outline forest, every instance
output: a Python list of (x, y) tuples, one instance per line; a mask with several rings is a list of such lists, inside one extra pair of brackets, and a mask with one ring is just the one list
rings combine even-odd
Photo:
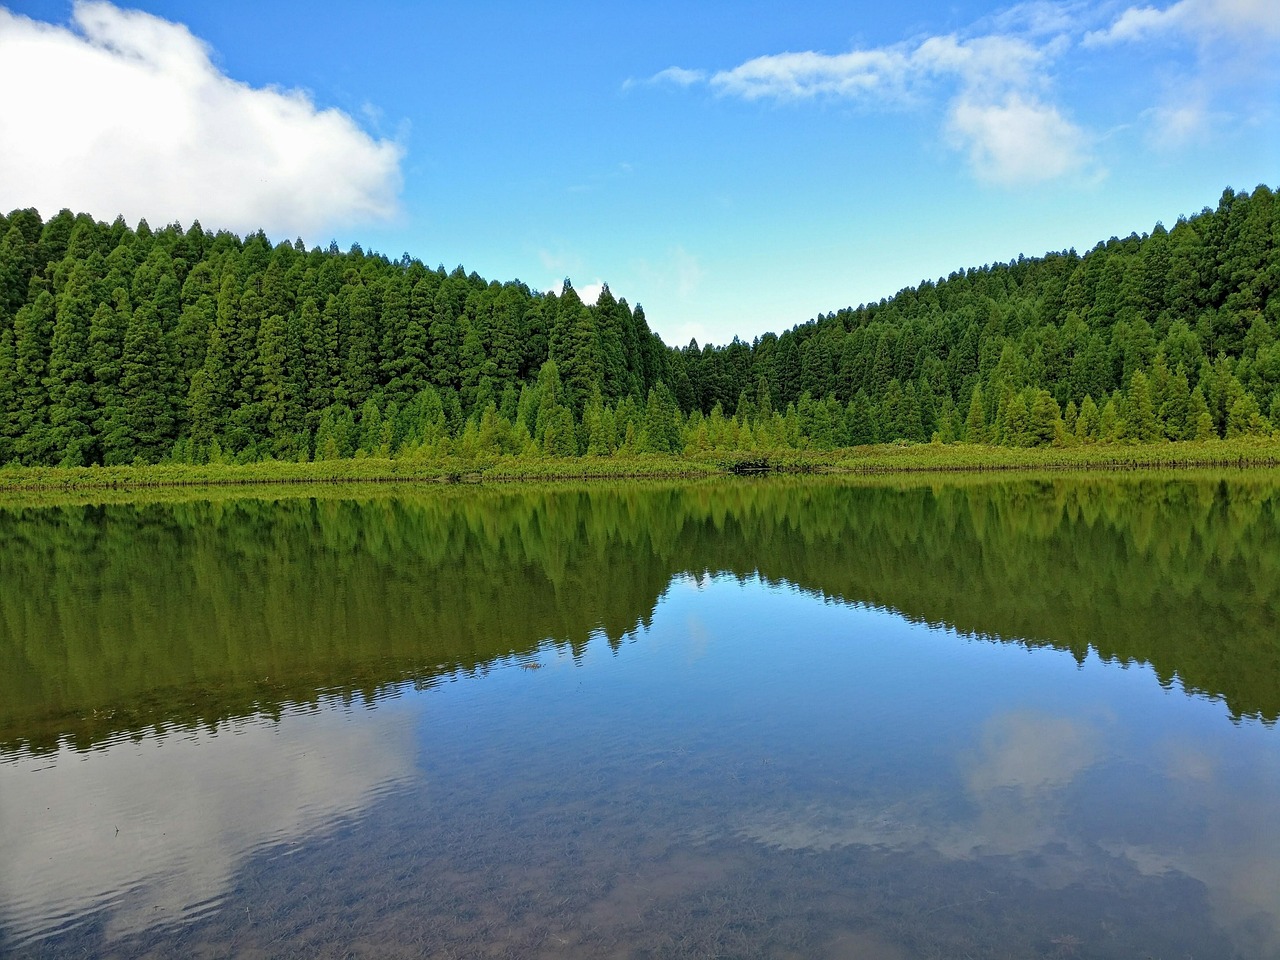
[(668, 347), (649, 327), (642, 309), (604, 289), (595, 303), (584, 303), (568, 280), (559, 294), (402, 258), (287, 241), (170, 225), (107, 223), (65, 209), (45, 222), (34, 208), (0, 215), (0, 464), (58, 466), (500, 456), (552, 456), (826, 449), (895, 442), (1060, 446), (1271, 436), (1280, 424), (1280, 222), (1273, 190), (1261, 185), (1250, 193), (1226, 189), (1215, 208), (1093, 247), (965, 269), (872, 303), (826, 313), (783, 332), (723, 345)]

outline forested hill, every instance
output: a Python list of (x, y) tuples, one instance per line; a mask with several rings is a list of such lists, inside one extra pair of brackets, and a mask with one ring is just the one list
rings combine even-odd
[(745, 344), (668, 349), (648, 328), (643, 312), (605, 290), (596, 304), (584, 304), (568, 282), (560, 296), (404, 259), (328, 250), (173, 225), (157, 231), (62, 212), (45, 223), (34, 209), (0, 215), (0, 463), (65, 464), (399, 456), (592, 453), (839, 446), (896, 440), (985, 442), (1020, 445), (1191, 439), (1269, 433), (1280, 421), (1280, 222), (1272, 190), (1262, 185), (1251, 193), (1225, 191), (1217, 208), (1145, 235), (1103, 242), (1082, 257), (1073, 251), (972, 269)]

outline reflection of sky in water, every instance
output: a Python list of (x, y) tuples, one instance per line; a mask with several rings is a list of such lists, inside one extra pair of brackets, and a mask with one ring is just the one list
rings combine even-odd
[[(366, 710), (335, 705), (287, 714), (278, 723), (250, 721), (114, 744), (82, 755), (68, 751), (0, 764), (0, 896), (10, 929), (22, 934), (88, 910), (109, 906), (108, 936), (122, 937), (227, 900), (239, 869), (263, 845), (287, 843), (303, 855), (337, 818), (357, 817), (371, 849), (420, 844), (421, 875), (407, 873), (401, 887), (437, 885), (443, 847), (471, 843), (488, 851), (475, 871), (515, 878), (519, 848), (562, 850), (546, 870), (600, 870), (602, 898), (635, 914), (662, 889), (696, 891), (701, 877), (733, 873), (711, 861), (729, 849), (776, 857), (803, 856), (815, 877), (845, 852), (862, 849), (907, 861), (923, 852), (948, 863), (980, 866), (1061, 896), (1120, 861), (1152, 880), (1179, 875), (1201, 884), (1214, 917), (1244, 956), (1275, 956), (1280, 949), (1280, 765), (1272, 728), (1230, 722), (1222, 705), (1161, 688), (1149, 670), (954, 635), (878, 610), (827, 603), (788, 587), (731, 579), (676, 578), (657, 607), (651, 627), (614, 652), (599, 638), (578, 655), (544, 648), (537, 671), (507, 664)], [(677, 836), (683, 857), (625, 887), (617, 862), (664, 832)], [(555, 823), (566, 824), (564, 837), (547, 839)], [(483, 886), (489, 900), (510, 894)]]
[(287, 712), (280, 722), (258, 719), (224, 723), (215, 730), (184, 730), (117, 741), (81, 754), (66, 747), (51, 755), (7, 757), (0, 765), (0, 916), (7, 915), (17, 937), (33, 936), (99, 907), (109, 907), (108, 936), (133, 934), (217, 906), (245, 855), (264, 845), (299, 841), (340, 817), (356, 815), (387, 788), (412, 773), (412, 739), (399, 710), (389, 706), (357, 716), (338, 703), (315, 710)]
[[(856, 799), (820, 799), (798, 790), (794, 806), (740, 812), (738, 834), (781, 849), (830, 850), (853, 844), (903, 851), (923, 846), (954, 860), (1036, 854), (1035, 882), (1058, 889), (1082, 880), (1107, 855), (1120, 855), (1145, 875), (1181, 874), (1203, 883), (1217, 917), (1248, 956), (1280, 954), (1280, 767), (1272, 730), (1256, 723), (1231, 724), (1220, 704), (1161, 689), (1147, 667), (1122, 668), (1090, 657), (1082, 667), (1065, 653), (976, 641), (904, 622), (895, 615), (878, 610), (832, 611), (782, 588), (735, 604), (735, 622), (721, 622), (720, 642), (727, 647), (749, 622), (791, 623), (780, 632), (805, 653), (820, 645), (825, 679), (810, 678), (810, 686), (832, 688), (848, 682), (846, 700), (822, 699), (834, 727), (873, 733), (848, 755), (852, 763), (864, 763), (888, 744), (908, 752), (897, 757), (909, 788)], [(910, 684), (891, 683), (866, 700), (866, 677), (881, 681), (904, 666), (910, 671)], [(943, 762), (924, 745), (933, 737), (949, 744)], [(930, 770), (928, 787), (918, 783), (921, 770)], [(808, 724), (813, 737), (832, 728)], [(910, 704), (905, 712), (891, 702), (895, 696)], [(698, 645), (713, 647), (702, 627)]]

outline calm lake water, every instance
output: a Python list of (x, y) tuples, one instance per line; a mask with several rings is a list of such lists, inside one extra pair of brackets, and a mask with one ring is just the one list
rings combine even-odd
[(1069, 479), (878, 484), (812, 479), (591, 487), (401, 490), (0, 508), (0, 954), (22, 957), (262, 956), (948, 958), (1280, 958), (1280, 480), (1237, 473), (1226, 479)]

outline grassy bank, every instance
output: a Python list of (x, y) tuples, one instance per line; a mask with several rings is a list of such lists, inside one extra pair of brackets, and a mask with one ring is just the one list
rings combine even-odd
[(1022, 449), (968, 445), (883, 445), (827, 451), (711, 452), (686, 455), (639, 455), (615, 457), (446, 459), (430, 461), (362, 459), (300, 463), (270, 461), (243, 465), (215, 464), (59, 468), (49, 467), (7, 467), (0, 469), (0, 492), (55, 491), (277, 485), (472, 483), (560, 480), (701, 477), (750, 472), (863, 474), (936, 473), (984, 473), (1014, 471), (1095, 471), (1210, 468), (1280, 467), (1280, 441), (1235, 440), (1122, 446), (1118, 445)]

